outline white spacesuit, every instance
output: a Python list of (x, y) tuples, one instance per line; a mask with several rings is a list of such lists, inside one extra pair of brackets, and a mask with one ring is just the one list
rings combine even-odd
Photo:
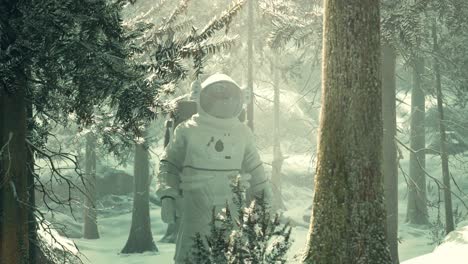
[[(213, 206), (218, 212), (231, 200), (232, 192), (230, 185), (237, 175), (242, 175), (243, 179), (248, 181), (248, 192), (253, 196), (264, 194), (268, 203), (271, 199), (271, 192), (269, 181), (265, 176), (264, 169), (254, 142), (254, 137), (250, 129), (237, 118), (242, 110), (243, 100), (241, 89), (231, 78), (223, 74), (214, 74), (201, 84), (201, 89), (197, 97), (198, 105), (198, 113), (177, 127), (161, 161), (157, 195), (162, 199), (162, 219), (167, 223), (174, 223), (176, 215), (181, 217), (180, 227), (176, 242), (175, 264), (183, 264), (193, 246), (193, 238), (198, 231), (202, 236), (209, 233), (209, 223), (211, 219)], [(181, 212), (176, 212), (176, 208), (180, 208)], [(176, 201), (181, 204), (176, 206)]]

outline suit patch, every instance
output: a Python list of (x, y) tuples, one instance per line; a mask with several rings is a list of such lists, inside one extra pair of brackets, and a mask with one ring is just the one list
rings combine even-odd
[(215, 150), (218, 152), (222, 152), (224, 149), (224, 145), (223, 141), (219, 140), (218, 140), (215, 145)]

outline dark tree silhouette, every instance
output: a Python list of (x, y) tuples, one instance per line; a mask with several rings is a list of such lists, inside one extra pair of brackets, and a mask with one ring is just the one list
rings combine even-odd
[(150, 180), (149, 173), (149, 156), (147, 143), (139, 143), (135, 145), (134, 172), (134, 198), (133, 205), (132, 222), (129, 237), (126, 244), (122, 250), (122, 253), (140, 253), (148, 251), (158, 251), (152, 236), (149, 209), (149, 184)]

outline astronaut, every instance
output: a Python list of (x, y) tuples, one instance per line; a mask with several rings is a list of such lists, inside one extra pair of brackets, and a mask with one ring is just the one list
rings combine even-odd
[(243, 98), (241, 89), (229, 76), (222, 74), (214, 74), (205, 80), (202, 84), (199, 92), (195, 99), (198, 105), (198, 113), (176, 127), (174, 134), (161, 159), (157, 193), (162, 202), (161, 216), (163, 221), (167, 223), (174, 223), (176, 217), (181, 217), (179, 230), (176, 241), (175, 264), (183, 264), (188, 257), (193, 245), (193, 238), (197, 232), (203, 236), (209, 233), (209, 223), (211, 219), (213, 207), (217, 213), (228, 204), (232, 204), (232, 196), (231, 183), (239, 174), (246, 183), (247, 193), (254, 198), (263, 194), (267, 202), (271, 201), (271, 189), (255, 144), (253, 134), (247, 126), (239, 121), (238, 117), (243, 108)]

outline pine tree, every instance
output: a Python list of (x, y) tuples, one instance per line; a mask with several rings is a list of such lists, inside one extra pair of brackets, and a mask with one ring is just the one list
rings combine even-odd
[(385, 199), (387, 215), (387, 240), (389, 244), (393, 262), (395, 264), (399, 264), (398, 243), (398, 165), (397, 148), (395, 138), (397, 132), (396, 115), (396, 52), (393, 46), (387, 43), (382, 49), (382, 100), (383, 136), (383, 159), (382, 170), (384, 182)]
[[(153, 119), (163, 107), (160, 99), (166, 85), (175, 83), (187, 77), (188, 68), (180, 62), (186, 59), (194, 59), (196, 71), (202, 70), (204, 56), (208, 53), (231, 46), (234, 41), (209, 42), (213, 34), (227, 25), (242, 6), (242, 2), (235, 2), (231, 8), (200, 31), (194, 30), (189, 34), (175, 39), (160, 38), (147, 35), (168, 29), (149, 23), (123, 24), (121, 16), (122, 7), (135, 1), (68, 1), (51, 0), (29, 1), (6, 0), (0, 4), (0, 122), (0, 147), (1, 151), (0, 180), (1, 205), (0, 210), (0, 254), (2, 263), (25, 263), (29, 260), (28, 223), (28, 211), (37, 208), (28, 199), (27, 159), (27, 149), (32, 148), (49, 162), (54, 162), (43, 148), (48, 134), (47, 124), (54, 122), (65, 125), (72, 119), (84, 128), (93, 123), (94, 109), (107, 103), (115, 112), (115, 121), (125, 132), (137, 134), (139, 125)], [(28, 102), (35, 118), (32, 131), (27, 132), (26, 115)], [(34, 134), (38, 140), (34, 141), (25, 139), (28, 133)], [(51, 172), (58, 179), (64, 179), (58, 170)], [(48, 198), (54, 195), (42, 188)]]
[(132, 222), (129, 237), (121, 253), (140, 253), (148, 251), (158, 251), (153, 239), (151, 228), (149, 213), (149, 184), (150, 180), (149, 167), (149, 159), (148, 144), (145, 142), (135, 144), (134, 173), (134, 199), (132, 217)]
[(280, 223), (278, 215), (272, 216), (269, 207), (263, 197), (258, 197), (246, 208), (245, 192), (242, 188), (238, 180), (237, 183), (232, 185), (234, 195), (233, 202), (235, 208), (229, 208), (228, 203), (222, 214), (217, 215), (213, 208), (212, 219), (210, 223), (210, 234), (205, 237), (198, 234), (195, 238), (191, 256), (186, 260), (188, 264), (203, 264), (207, 263), (220, 264), (258, 264), (287, 263), (287, 252), (291, 245), (291, 227), (287, 224)]
[[(445, 221), (446, 235), (455, 229), (452, 205), (451, 180), (448, 161), (449, 163), (446, 142), (446, 130), (444, 122), (444, 114), (443, 97), (441, 79), (440, 64), (437, 57), (434, 60), (434, 70), (436, 86), (437, 97), (437, 104), (439, 116), (439, 123), (440, 145), (440, 152), (442, 163), (442, 175), (444, 186), (444, 197), (445, 217)], [(433, 46), (434, 52), (436, 55), (439, 51), (439, 45), (436, 21), (434, 21), (432, 33), (433, 37)]]
[(89, 121), (89, 105), (95, 104), (111, 94), (109, 87), (116, 87), (123, 77), (110, 60), (126, 57), (120, 44), (122, 31), (118, 14), (121, 4), (109, 4), (104, 1), (94, 1), (85, 5), (74, 1), (67, 2), (48, 0), (36, 2), (11, 0), (0, 3), (0, 63), (1, 128), (0, 138), (2, 164), (0, 174), (1, 202), (0, 249), (1, 263), (25, 263), (35, 258), (29, 254), (31, 248), (28, 235), (28, 228), (28, 216), (32, 217), (29, 211), (34, 210), (34, 204), (29, 204), (28, 191), (31, 181), (28, 177), (27, 167), (33, 167), (32, 159), (27, 159), (27, 149), (38, 147), (33, 140), (26, 140), (26, 135), (32, 135), (36, 132), (26, 130), (31, 129), (36, 130), (37, 126), (32, 127), (26, 126), (27, 110), (39, 118), (52, 119), (60, 115), (55, 111), (60, 110), (65, 113), (75, 112), (85, 122)]
[(414, 59), (413, 74), (413, 84), (411, 101), (410, 148), (415, 151), (410, 154), (409, 185), (408, 188), (407, 222), (415, 224), (428, 224), (428, 214), (426, 188), (425, 162), (426, 158), (425, 127), (425, 92), (423, 87), (422, 78), (424, 71), (424, 59), (420, 57)]
[(380, 14), (379, 1), (346, 1), (326, 0), (324, 4), (324, 9), (322, 103), (319, 136), (318, 157), (315, 182), (314, 204), (308, 241), (303, 262), (317, 264), (392, 263), (385, 235), (385, 213), (381, 172), (382, 154), (382, 107), (380, 45)]
[(86, 177), (85, 182), (85, 188), (84, 217), (83, 234), (83, 238), (88, 239), (99, 239), (99, 234), (97, 222), (96, 197), (96, 137), (93, 132), (89, 132), (86, 136), (85, 170)]
[[(247, 84), (250, 94), (253, 95), (253, 89), (254, 81), (253, 83), (254, 69), (254, 52), (253, 48), (254, 42), (253, 40), (254, 36), (254, 27), (255, 25), (254, 20), (254, 16), (255, 12), (254, 12), (257, 2), (256, 0), (248, 0), (248, 42), (247, 47), (248, 45), (247, 63), (248, 67), (247, 68)], [(252, 131), (254, 128), (254, 113), (253, 96), (250, 96), (250, 102), (248, 102), (247, 111), (247, 122)]]

